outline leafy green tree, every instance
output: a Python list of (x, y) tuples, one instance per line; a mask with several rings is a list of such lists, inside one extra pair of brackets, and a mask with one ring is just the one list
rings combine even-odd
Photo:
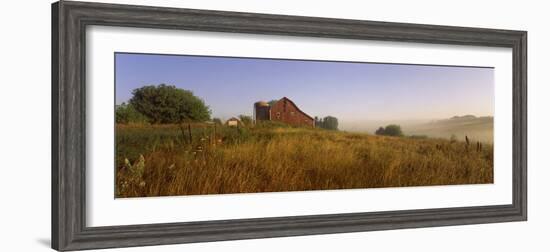
[(398, 125), (392, 124), (387, 126), (386, 127), (384, 131), (385, 131), (385, 135), (392, 136), (403, 136), (403, 133), (400, 126)]
[(395, 124), (389, 124), (391, 125), (387, 125), (384, 129), (384, 127), (381, 127), (374, 133), (378, 135), (393, 136), (403, 136), (403, 133), (400, 126)]
[(247, 126), (252, 124), (252, 118), (251, 116), (243, 115), (239, 115), (239, 117), (240, 121), (244, 124), (243, 125)]
[(126, 103), (122, 103), (122, 104), (116, 106), (115, 113), (115, 117), (116, 123), (126, 124), (131, 123), (146, 123), (148, 122), (148, 118), (139, 112), (131, 105)]
[(180, 89), (170, 85), (161, 84), (157, 86), (153, 85), (141, 87), (132, 91), (133, 96), (129, 102), (137, 111), (149, 118), (150, 122), (155, 123), (178, 123), (190, 121), (202, 122), (210, 119), (211, 112), (209, 108), (203, 100), (194, 95), (191, 91)]
[(321, 127), (325, 129), (332, 130), (338, 130), (338, 119), (335, 117), (331, 116), (327, 116), (322, 119)]
[(322, 119), (317, 116), (315, 116), (314, 119), (315, 127), (318, 128), (323, 128), (322, 121)]

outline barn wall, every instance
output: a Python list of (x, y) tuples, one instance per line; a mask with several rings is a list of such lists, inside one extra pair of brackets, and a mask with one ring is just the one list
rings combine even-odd
[(284, 98), (275, 103), (271, 108), (270, 115), (272, 121), (278, 121), (293, 125), (309, 126), (313, 127), (314, 123), (312, 119), (298, 109), (298, 107), (293, 104), (290, 100)]

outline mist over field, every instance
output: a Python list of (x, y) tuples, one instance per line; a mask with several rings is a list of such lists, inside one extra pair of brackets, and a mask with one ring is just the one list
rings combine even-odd
[(364, 132), (372, 134), (380, 127), (392, 124), (400, 125), (405, 135), (409, 135), (426, 136), (432, 138), (443, 138), (450, 139), (453, 135), (459, 140), (464, 140), (466, 135), (473, 140), (488, 143), (493, 143), (493, 124), (494, 118), (491, 116), (483, 116), (477, 117), (473, 115), (466, 115), (462, 116), (455, 116), (450, 118), (430, 120), (426, 119), (410, 120), (363, 120), (350, 122), (342, 121), (340, 124), (342, 130), (353, 132)]

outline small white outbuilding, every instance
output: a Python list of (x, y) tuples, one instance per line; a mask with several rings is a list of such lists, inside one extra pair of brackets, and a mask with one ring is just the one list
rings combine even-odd
[(238, 118), (234, 117), (231, 118), (226, 121), (226, 125), (230, 126), (234, 126), (236, 127), (240, 125), (241, 123), (241, 122)]

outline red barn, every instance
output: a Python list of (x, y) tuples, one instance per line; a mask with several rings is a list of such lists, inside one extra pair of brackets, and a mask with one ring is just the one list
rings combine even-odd
[(270, 106), (265, 102), (259, 102), (255, 103), (255, 121), (267, 120), (283, 122), (291, 125), (300, 126), (315, 127), (315, 122), (313, 118), (304, 112), (300, 110), (296, 104), (291, 100), (286, 97), (284, 97), (275, 103)]

